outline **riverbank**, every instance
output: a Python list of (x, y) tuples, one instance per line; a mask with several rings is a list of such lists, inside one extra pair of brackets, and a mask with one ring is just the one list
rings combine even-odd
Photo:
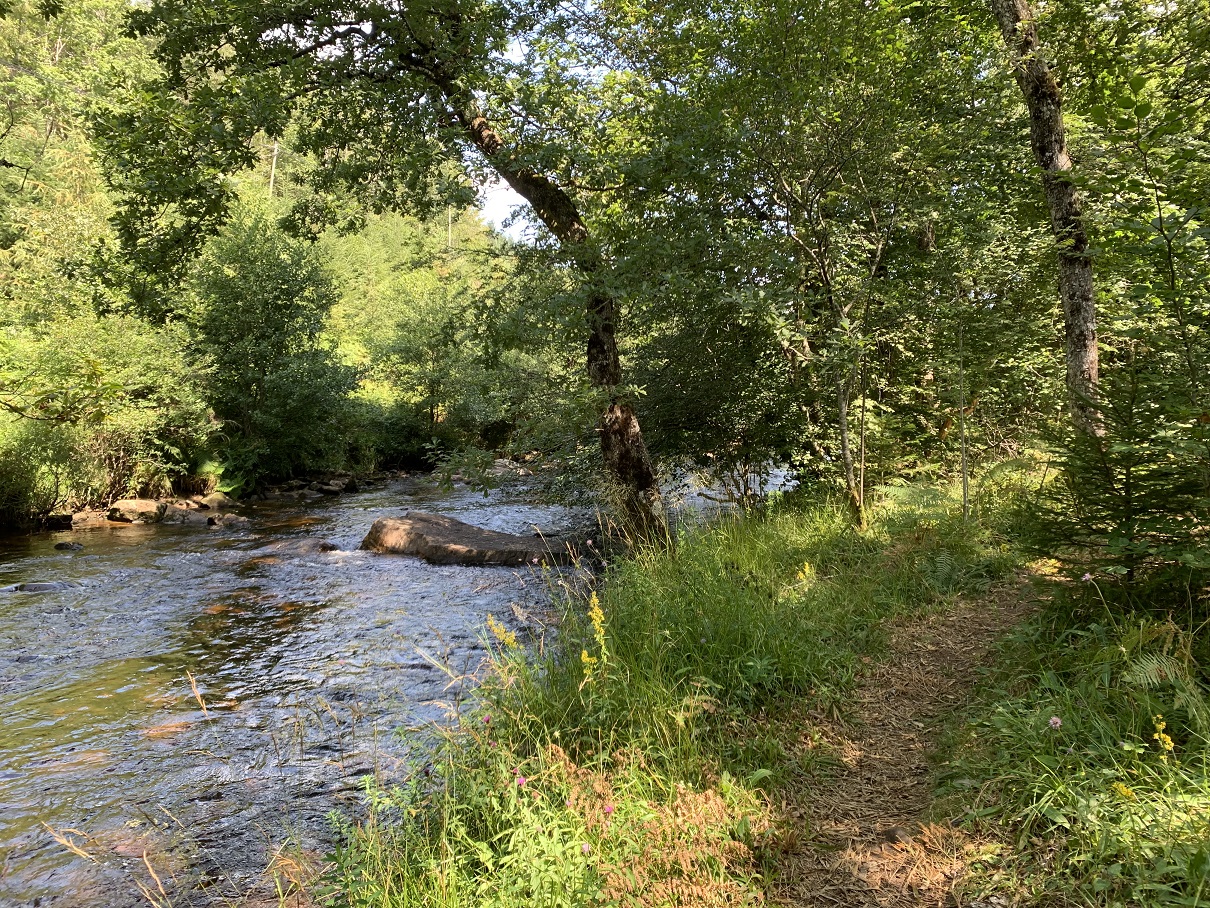
[(507, 633), (493, 626), (493, 663), (480, 688), (480, 707), (449, 734), (433, 759), (393, 785), (370, 788), (367, 813), (350, 826), (328, 883), (338, 904), (408, 905), (749, 904), (777, 893), (783, 868), (814, 834), (794, 804), (845, 765), (834, 730), (859, 716), (855, 692), (887, 652), (899, 623), (946, 612), (965, 597), (979, 596), (1010, 574), (1015, 560), (989, 531), (964, 523), (950, 498), (921, 496), (917, 501), (881, 508), (867, 530), (856, 529), (838, 504), (789, 505), (762, 519), (730, 520), (684, 533), (671, 553), (647, 552), (610, 567), (598, 588), (573, 598), (560, 634), (529, 654)]
[[(672, 553), (647, 552), (610, 566), (598, 587), (571, 597), (561, 631), (529, 652), (505, 629), (489, 623), (493, 663), (480, 681), (479, 707), (448, 733), (431, 760), (368, 787), (364, 810), (344, 826), (344, 843), (316, 895), (337, 905), (529, 906), (534, 905), (832, 905), (1007, 906), (1034, 902), (1190, 906), (1206, 893), (1207, 747), (1189, 720), (1205, 692), (1189, 672), (1186, 686), (1139, 681), (1137, 657), (1098, 681), (1093, 672), (1100, 644), (1122, 642), (1128, 628), (1089, 630), (1058, 582), (1023, 571), (987, 509), (967, 523), (954, 496), (924, 492), (894, 495), (875, 510), (867, 530), (856, 530), (838, 505), (786, 505), (765, 518), (720, 523), (684, 533)], [(1143, 622), (1135, 657), (1189, 644), (1179, 628)], [(1160, 701), (1181, 732), (1166, 740)]]

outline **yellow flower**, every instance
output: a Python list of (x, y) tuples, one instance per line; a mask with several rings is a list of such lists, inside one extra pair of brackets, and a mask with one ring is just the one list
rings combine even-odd
[(1174, 750), (1174, 743), (1171, 737), (1165, 733), (1166, 725), (1161, 714), (1158, 714), (1153, 717), (1155, 732), (1152, 736), (1160, 750), (1160, 761), (1167, 763), (1169, 754)]
[(489, 630), (492, 634), (505, 648), (512, 649), (518, 647), (518, 642), (515, 633), (506, 628), (493, 616), (489, 615), (487, 619), (487, 625)]
[(599, 660), (595, 657), (590, 655), (586, 650), (582, 650), (581, 659), (583, 666), (584, 683), (589, 683), (593, 681), (595, 668)]
[(582, 650), (581, 658), (584, 668), (584, 677), (585, 683), (593, 681), (599, 666), (603, 670), (608, 664), (609, 659), (605, 633), (605, 617), (596, 591), (590, 594), (588, 615), (592, 624), (594, 638), (599, 654), (595, 656), (589, 654), (587, 649)]
[(595, 590), (590, 596), (589, 603), (589, 616), (594, 629), (594, 635), (599, 642), (603, 641), (604, 635), (604, 627), (605, 617)]
[(1113, 793), (1126, 800), (1135, 800), (1136, 796), (1133, 790), (1120, 781), (1114, 781), (1110, 787)]

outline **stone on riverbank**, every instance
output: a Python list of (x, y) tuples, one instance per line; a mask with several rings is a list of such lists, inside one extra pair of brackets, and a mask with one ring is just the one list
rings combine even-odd
[(569, 564), (573, 559), (559, 541), (501, 533), (473, 526), (442, 515), (417, 512), (396, 518), (380, 518), (375, 522), (359, 548), (377, 553), (417, 555), (434, 564), (484, 565)]
[(237, 504), (235, 501), (222, 492), (216, 491), (204, 496), (197, 496), (192, 499), (204, 509), (219, 510), (227, 510), (235, 508)]
[(164, 514), (167, 507), (166, 503), (150, 499), (126, 499), (113, 502), (107, 513), (107, 517), (110, 521), (130, 523), (153, 523), (159, 521)]

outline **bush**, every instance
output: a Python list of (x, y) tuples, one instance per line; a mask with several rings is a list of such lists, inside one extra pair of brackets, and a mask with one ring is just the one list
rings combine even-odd
[(285, 235), (264, 212), (249, 207), (237, 215), (220, 236), (211, 242), (190, 277), (189, 288), (193, 298), (189, 316), (196, 350), (213, 364), (205, 388), (222, 425), (217, 458), (225, 463), (225, 483), (230, 490), (253, 485), (262, 478), (275, 479), (318, 469), (332, 469), (344, 463), (348, 438), (347, 399), (356, 384), (356, 371), (340, 363), (323, 335), (326, 316), (337, 297), (334, 286), (314, 248)]
[[(101, 504), (123, 496), (166, 492), (203, 448), (213, 428), (199, 386), (206, 374), (205, 365), (190, 362), (184, 334), (179, 328), (153, 326), (131, 317), (80, 315), (9, 333), (5, 359), (12, 373), (31, 377), (23, 389), (39, 400), (75, 400), (52, 419), (34, 419), (8, 414), (0, 425), (0, 520), (16, 521), (43, 516), (55, 510)], [(46, 411), (34, 405), (32, 416), (45, 415)]]
[(1059, 477), (1043, 488), (1036, 502), (1036, 518), (1027, 522), (1026, 541), (1036, 553), (1058, 558), (1072, 577), (1096, 576), (1106, 600), (1125, 609), (1148, 608), (1160, 611), (1175, 607), (1205, 611), (1210, 599), (1210, 550), (1206, 543), (1210, 528), (1210, 420), (1143, 360), (1134, 359), (1102, 384), (1100, 401), (1104, 434), (1071, 433), (1055, 442)]

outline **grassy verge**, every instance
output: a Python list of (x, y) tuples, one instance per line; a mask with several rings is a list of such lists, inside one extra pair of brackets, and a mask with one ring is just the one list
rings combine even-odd
[(1014, 901), (1111, 906), (1210, 906), (1210, 705), (1205, 686), (1209, 669), (1206, 628), (1164, 615), (1123, 612), (1107, 607), (1094, 580), (1072, 586), (1054, 586), (1054, 603), (1006, 643), (967, 723), (955, 728), (943, 787), (955, 811), (961, 810), (995, 842), (976, 866), (973, 888), (1012, 894)]
[(786, 505), (764, 518), (729, 521), (685, 533), (672, 552), (645, 552), (610, 567), (597, 588), (571, 600), (557, 637), (524, 649), (501, 627), (489, 624), (494, 656), (481, 688), (480, 704), (401, 785), (370, 789), (367, 815), (349, 824), (328, 883), (331, 902), (341, 905), (409, 906), (738, 905), (759, 902), (782, 840), (775, 809), (779, 790), (827, 769), (828, 761), (811, 730), (810, 715), (843, 713), (861, 662), (879, 655), (886, 619), (935, 607), (957, 594), (982, 589), (1009, 563), (987, 535), (962, 519), (952, 497), (899, 494), (876, 514), (867, 530), (856, 530), (841, 509), (829, 503)]

